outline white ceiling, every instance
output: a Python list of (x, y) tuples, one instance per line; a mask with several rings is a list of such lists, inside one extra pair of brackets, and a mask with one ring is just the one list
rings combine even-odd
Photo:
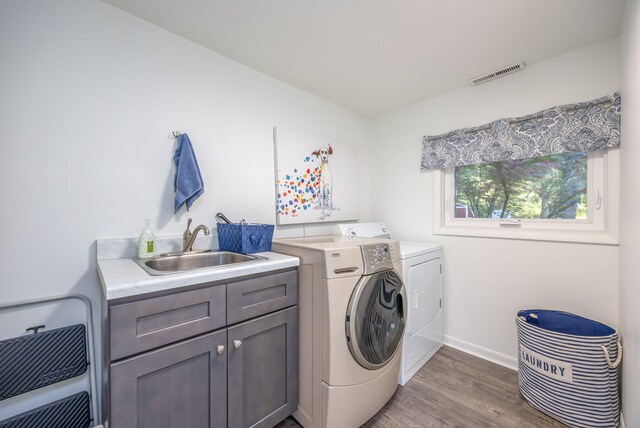
[(619, 35), (624, 0), (282, 0), (103, 0), (108, 3), (262, 72), (369, 118), (467, 85), (468, 79), (521, 60), (531, 64)]

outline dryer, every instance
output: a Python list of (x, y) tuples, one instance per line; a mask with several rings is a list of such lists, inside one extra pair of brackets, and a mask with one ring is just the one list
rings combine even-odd
[(353, 428), (361, 426), (381, 409), (395, 392), (401, 363), (400, 350), (406, 324), (405, 313), (406, 295), (400, 273), (399, 245), (396, 240), (357, 238), (330, 235), (315, 237), (278, 239), (273, 241), (272, 251), (299, 257), (301, 261), (298, 271), (299, 321), (299, 405), (293, 416), (306, 428)]
[[(440, 244), (399, 241), (402, 277), (407, 291), (407, 327), (405, 331), (402, 350), (401, 369), (398, 380), (399, 385), (403, 385), (442, 347), (444, 339), (443, 282), (443, 249)], [(384, 223), (351, 223), (336, 225), (336, 234), (354, 237), (392, 238), (389, 230)]]

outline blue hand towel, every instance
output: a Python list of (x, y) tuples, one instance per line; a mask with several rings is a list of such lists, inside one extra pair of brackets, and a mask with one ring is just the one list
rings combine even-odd
[(174, 156), (174, 160), (176, 167), (176, 172), (174, 184), (175, 196), (174, 208), (176, 213), (186, 202), (187, 211), (194, 202), (204, 191), (204, 186), (202, 178), (194, 151), (188, 136), (184, 133), (177, 136), (178, 144)]

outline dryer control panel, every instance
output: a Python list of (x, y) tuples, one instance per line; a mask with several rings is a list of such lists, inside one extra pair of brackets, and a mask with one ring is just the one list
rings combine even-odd
[(365, 274), (371, 274), (378, 271), (392, 269), (394, 268), (390, 249), (387, 243), (382, 244), (374, 244), (361, 246), (364, 262)]

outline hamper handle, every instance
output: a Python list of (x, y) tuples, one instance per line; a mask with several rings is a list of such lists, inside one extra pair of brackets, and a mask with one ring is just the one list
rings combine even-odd
[(253, 245), (258, 246), (262, 240), (263, 239), (263, 235), (259, 235), (251, 234), (249, 237), (250, 240)]
[(529, 318), (537, 320), (538, 318), (537, 314), (533, 313), (529, 313), (527, 317), (525, 317), (521, 315), (518, 318), (523, 321), (527, 322), (529, 319)]
[(530, 312), (525, 319), (524, 315), (523, 317), (522, 315), (518, 316), (518, 318), (525, 322), (529, 321), (529, 318), (534, 318), (532, 319), (536, 320), (538, 319), (538, 315), (537, 315), (532, 312)]
[(618, 354), (616, 359), (613, 363), (610, 358), (608, 349), (605, 346), (601, 346), (605, 356), (605, 358), (610, 368), (617, 368), (621, 362), (623, 350), (622, 345), (620, 341), (618, 341), (617, 344), (618, 350)]

